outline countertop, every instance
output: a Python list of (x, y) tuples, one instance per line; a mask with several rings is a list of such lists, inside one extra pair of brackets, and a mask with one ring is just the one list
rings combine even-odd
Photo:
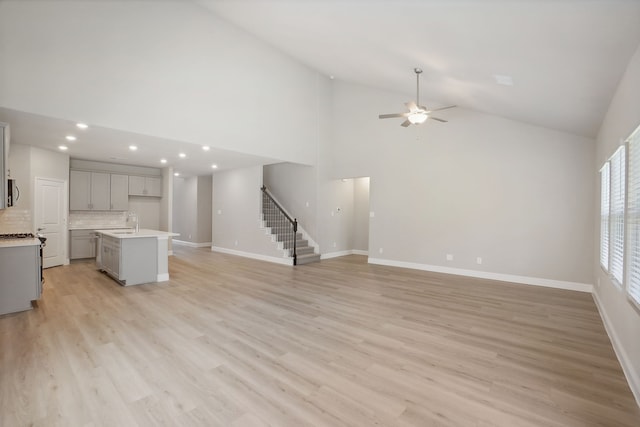
[(111, 237), (120, 239), (141, 238), (145, 238), (154, 237), (159, 239), (164, 238), (179, 236), (178, 233), (167, 232), (163, 231), (146, 229), (140, 229), (137, 233), (131, 229), (104, 229), (102, 230), (95, 230), (95, 232)]
[(9, 247), (29, 246), (40, 245), (41, 243), (39, 239), (35, 238), (19, 238), (17, 239), (0, 239), (0, 248)]
[(79, 225), (76, 225), (74, 226), (70, 226), (69, 225), (68, 230), (105, 230), (116, 229), (121, 230), (126, 228), (127, 227), (117, 226), (111, 226), (107, 225), (99, 226)]

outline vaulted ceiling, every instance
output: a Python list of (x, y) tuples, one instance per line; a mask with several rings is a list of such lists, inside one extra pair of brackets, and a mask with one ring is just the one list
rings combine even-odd
[[(271, 45), (307, 67), (338, 80), (369, 86), (405, 95), (407, 101), (415, 97), (414, 67), (422, 67), (421, 100), (428, 106), (451, 104), (540, 126), (595, 138), (610, 101), (630, 59), (640, 44), (640, 1), (634, 0), (230, 0), (192, 0), (197, 15), (213, 17), (211, 25), (223, 20)], [(159, 156), (177, 155), (176, 147), (192, 151), (193, 162), (182, 166), (192, 174), (211, 173), (212, 158), (222, 159), (223, 169), (279, 161), (263, 153), (253, 156), (227, 150), (214, 150), (204, 157), (197, 141), (179, 141), (173, 136), (161, 137), (105, 128), (93, 131), (95, 139), (79, 157), (157, 166)], [(67, 121), (38, 116), (37, 111), (16, 111), (0, 102), (0, 120), (11, 120), (16, 140), (38, 143), (53, 150), (57, 146), (48, 135), (74, 125), (71, 116)], [(140, 15), (142, 9), (152, 11), (159, 3), (140, 1), (127, 4), (116, 2), (120, 11), (134, 6), (137, 14), (151, 20), (159, 17), (152, 13)], [(136, 160), (124, 149), (108, 143), (114, 139), (140, 145), (142, 149)], [(67, 10), (87, 10), (93, 5), (55, 0), (44, 3), (50, 8), (64, 3)], [(79, 47), (91, 49), (80, 42), (85, 36), (67, 29), (65, 34)], [(119, 15), (135, 33), (142, 35), (144, 25), (132, 26), (131, 17)], [(247, 77), (260, 75), (261, 65), (259, 61), (245, 70)], [(54, 65), (52, 52), (39, 52), (34, 44), (29, 55), (43, 55)], [(115, 77), (123, 81), (129, 67), (123, 66)], [(403, 110), (401, 105), (391, 106), (381, 114)], [(117, 39), (117, 32), (110, 31), (107, 37), (110, 43)], [(87, 70), (99, 60), (86, 57)], [(144, 161), (140, 159), (145, 149), (154, 155)], [(290, 89), (283, 75), (280, 89)], [(507, 78), (508, 85), (498, 84), (497, 77)], [(234, 112), (241, 106), (230, 105), (224, 109)], [(42, 70), (25, 70), (28, 77)], [(78, 19), (73, 16), (64, 16), (68, 23)], [(119, 52), (108, 50), (115, 58), (120, 59)], [(235, 117), (231, 114), (222, 118), (230, 122)], [(54, 86), (56, 75), (47, 76)], [(167, 0), (164, 4), (178, 2), (185, 0)], [(17, 0), (0, 0), (1, 5)], [(97, 32), (88, 26), (82, 31)], [(187, 27), (190, 22), (177, 22)]]
[[(640, 0), (373, 0), (288, 0), (260, 1), (199, 0), (202, 4), (223, 18), (267, 41), (313, 68), (339, 79), (406, 93), (413, 98), (415, 83), (412, 68), (424, 68), (421, 86), (424, 101), (439, 104), (452, 104), (541, 126), (590, 137), (595, 137), (614, 91), (631, 57), (640, 44)], [(498, 85), (495, 75), (512, 77), (513, 86)]]

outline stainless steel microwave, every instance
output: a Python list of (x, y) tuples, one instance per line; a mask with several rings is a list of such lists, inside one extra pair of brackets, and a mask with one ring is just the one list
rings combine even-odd
[(16, 184), (16, 180), (14, 179), (8, 179), (7, 203), (7, 207), (11, 207), (15, 205), (15, 204), (18, 200), (20, 194), (19, 189)]

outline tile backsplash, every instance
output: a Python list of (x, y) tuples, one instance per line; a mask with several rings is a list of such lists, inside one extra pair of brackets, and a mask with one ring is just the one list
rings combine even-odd
[(0, 234), (25, 233), (29, 233), (33, 232), (33, 227), (31, 211), (27, 210), (12, 208), (7, 209), (0, 210)]
[(77, 211), (69, 213), (69, 228), (99, 228), (103, 227), (108, 228), (126, 228), (127, 212), (93, 211)]

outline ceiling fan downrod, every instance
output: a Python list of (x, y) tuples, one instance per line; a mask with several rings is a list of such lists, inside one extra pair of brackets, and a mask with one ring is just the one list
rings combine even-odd
[(420, 74), (424, 71), (420, 68), (414, 68), (414, 72), (416, 73), (416, 80), (417, 78), (416, 85), (417, 89), (416, 90), (416, 105), (417, 105), (419, 109), (421, 104), (420, 105), (419, 95), (420, 91), (419, 90), (419, 80)]

